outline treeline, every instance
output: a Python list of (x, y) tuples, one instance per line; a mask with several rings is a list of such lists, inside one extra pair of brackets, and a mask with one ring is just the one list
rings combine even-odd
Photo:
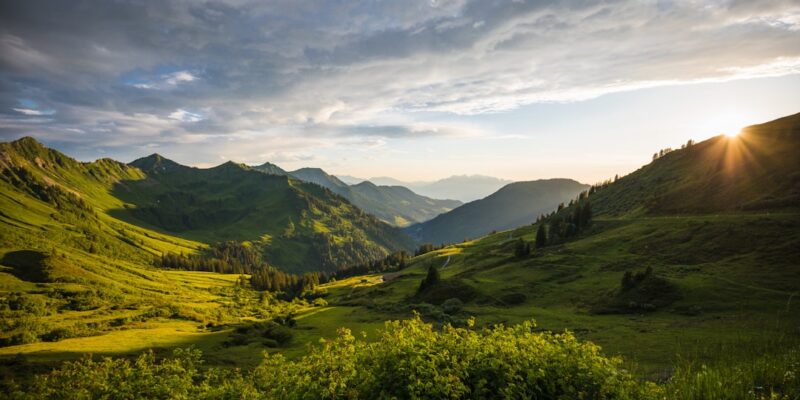
[(550, 245), (561, 243), (570, 238), (578, 235), (591, 225), (593, 215), (591, 203), (588, 200), (588, 192), (582, 192), (577, 201), (571, 202), (569, 207), (564, 207), (563, 203), (559, 206), (558, 210), (547, 215), (540, 216), (537, 220), (538, 227), (535, 240), (533, 244), (527, 242), (520, 238), (515, 244), (514, 249), (515, 256), (522, 257), (529, 255), (534, 248), (541, 248)]
[(391, 254), (382, 259), (369, 262), (361, 263), (354, 265), (340, 267), (333, 275), (336, 279), (340, 279), (353, 276), (384, 272), (395, 271), (400, 270), (405, 268), (410, 257), (408, 253), (404, 251), (400, 251)]
[[(668, 147), (663, 149), (662, 149), (657, 152), (653, 154), (652, 159), (654, 161), (674, 151), (672, 148)], [(684, 149), (692, 147), (695, 144), (694, 140), (690, 139), (686, 143), (681, 145), (681, 149)]]
[(282, 293), (289, 299), (303, 296), (307, 293), (313, 292), (316, 287), (321, 284), (326, 283), (332, 279), (331, 274), (320, 272), (305, 273), (301, 275), (288, 273), (284, 272), (272, 267), (268, 267), (254, 271), (251, 275), (249, 282), (252, 288), (261, 291), (266, 291)]
[(228, 241), (216, 244), (204, 254), (190, 255), (168, 253), (162, 254), (161, 258), (154, 261), (157, 267), (161, 268), (211, 272), (227, 274), (249, 274), (268, 267), (262, 260), (260, 252), (250, 245), (233, 241)]
[(212, 272), (226, 274), (245, 274), (250, 275), (248, 282), (254, 290), (282, 293), (286, 299), (300, 297), (314, 290), (317, 286), (334, 280), (359, 275), (399, 270), (405, 268), (407, 261), (410, 257), (406, 251), (396, 252), (377, 260), (342, 266), (335, 272), (313, 272), (301, 274), (288, 273), (275, 268), (264, 261), (261, 253), (253, 246), (246, 243), (228, 241), (216, 244), (202, 254), (190, 255), (167, 253), (155, 260), (155, 265), (160, 268)]
[(435, 245), (428, 243), (419, 246), (414, 255), (419, 256), (427, 253), (430, 252), (442, 249), (447, 246), (445, 244)]

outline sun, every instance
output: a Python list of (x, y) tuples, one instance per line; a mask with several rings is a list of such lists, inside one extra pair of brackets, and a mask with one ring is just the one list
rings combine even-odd
[(724, 133), (725, 136), (731, 139), (736, 138), (737, 138), (740, 133), (740, 131), (733, 131), (735, 132)]

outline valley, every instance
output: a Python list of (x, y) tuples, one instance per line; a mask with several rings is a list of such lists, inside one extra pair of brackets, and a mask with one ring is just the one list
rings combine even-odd
[[(156, 155), (125, 164), (107, 159), (82, 164), (29, 138), (3, 144), (0, 252), (3, 325), (0, 371), (5, 389), (32, 382), (33, 376), (89, 354), (130, 359), (154, 348), (156, 357), (168, 359), (174, 348), (196, 348), (209, 368), (262, 369), (265, 352), (288, 363), (305, 361), (322, 338), (342, 337), (342, 327), (368, 343), (383, 343), (393, 320), (420, 321), (438, 326), (480, 329), (536, 322), (531, 331), (544, 335), (570, 331), (580, 340), (598, 344), (605, 356), (621, 358), (622, 367), (638, 379), (664, 384), (665, 391), (684, 390), (699, 362), (724, 375), (729, 367), (763, 359), (768, 368), (784, 368), (779, 355), (800, 345), (800, 320), (796, 298), (800, 291), (800, 214), (796, 178), (800, 115), (746, 128), (737, 139), (717, 137), (667, 153), (628, 175), (590, 186), (567, 180), (513, 183), (485, 199), (463, 205), (424, 224), (445, 220), (485, 227), (486, 234), (458, 225), (447, 228), (462, 235), (417, 242), (323, 186), (230, 162), (210, 169), (188, 168)], [(165, 269), (157, 262), (167, 255), (180, 256), (197, 270)], [(279, 279), (276, 271), (286, 271), (279, 290), (254, 279)], [(236, 273), (207, 272), (205, 265), (222, 265)], [(741, 158), (729, 165), (731, 153)]]

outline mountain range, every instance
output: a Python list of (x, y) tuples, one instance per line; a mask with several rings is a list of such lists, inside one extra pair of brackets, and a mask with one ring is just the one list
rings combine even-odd
[(318, 168), (303, 168), (293, 171), (286, 171), (269, 162), (252, 168), (258, 171), (276, 175), (288, 175), (300, 180), (316, 184), (326, 188), (346, 198), (356, 206), (390, 224), (397, 226), (407, 226), (414, 223), (424, 222), (442, 213), (462, 205), (461, 201), (453, 200), (440, 200), (419, 195), (405, 187), (399, 186), (376, 185), (368, 181), (362, 181), (356, 184), (350, 185)]
[(62, 225), (24, 223), (36, 217), (47, 220), (52, 208), (76, 211), (64, 217), (67, 229), (84, 229), (88, 238), (82, 245), (88, 247), (127, 245), (137, 247), (133, 252), (156, 252), (144, 241), (128, 240), (123, 221), (144, 231), (143, 236), (171, 236), (206, 245), (232, 240), (253, 243), (268, 263), (287, 271), (334, 270), (341, 265), (358, 263), (382, 257), (392, 252), (412, 249), (415, 243), (398, 229), (384, 223), (327, 189), (286, 176), (266, 174), (231, 161), (206, 170), (184, 166), (156, 154), (126, 164), (107, 159), (83, 164), (26, 136), (12, 143), (2, 143), (1, 185), (4, 199), (3, 216), (14, 226), (26, 227), (37, 226), (46, 231), (65, 229)]

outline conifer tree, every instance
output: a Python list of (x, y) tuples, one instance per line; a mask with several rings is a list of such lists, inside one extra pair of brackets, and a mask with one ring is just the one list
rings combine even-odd
[(540, 248), (544, 247), (547, 243), (547, 233), (545, 228), (544, 223), (540, 223), (540, 224), (537, 230), (536, 239), (536, 248)]

